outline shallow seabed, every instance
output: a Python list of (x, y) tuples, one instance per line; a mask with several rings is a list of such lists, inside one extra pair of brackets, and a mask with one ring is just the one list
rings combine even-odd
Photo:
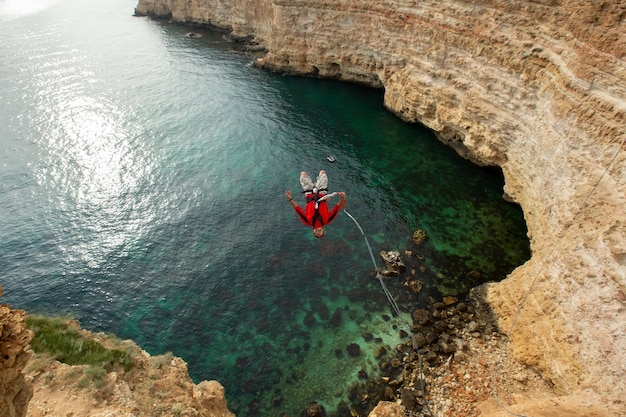
[[(71, 311), (85, 327), (133, 339), (154, 355), (170, 351), (186, 360), (193, 380), (216, 379), (224, 384), (230, 408), (239, 416), (298, 414), (312, 401), (319, 401), (332, 413), (343, 402), (347, 404), (353, 387), (377, 376), (375, 353), (404, 341), (401, 331), (413, 308), (427, 305), (429, 296), (444, 292), (462, 295), (469, 287), (484, 281), (500, 279), (530, 257), (521, 209), (502, 200), (503, 180), (499, 171), (475, 167), (438, 142), (428, 130), (402, 122), (382, 108), (382, 92), (331, 81), (281, 76), (253, 68), (248, 57), (233, 53), (219, 34), (193, 29), (203, 36), (190, 39), (187, 28), (133, 16), (134, 1), (29, 0), (6, 0), (0, 4), (0, 213), (0, 268), (6, 304), (49, 314)], [(298, 220), (283, 195), (290, 188), (298, 199), (300, 170), (315, 174), (321, 169), (328, 170), (331, 191), (347, 191), (349, 212), (360, 222), (377, 257), (380, 250), (414, 251), (409, 267), (426, 286), (419, 296), (407, 292), (401, 279), (388, 279), (388, 284), (406, 317), (394, 318), (378, 281), (364, 240), (356, 225), (343, 213), (328, 229), (324, 240), (317, 240)], [(411, 232), (419, 227), (426, 230), (430, 239), (419, 248), (410, 243)], [(361, 354), (353, 358), (346, 349), (349, 343), (358, 343)]]

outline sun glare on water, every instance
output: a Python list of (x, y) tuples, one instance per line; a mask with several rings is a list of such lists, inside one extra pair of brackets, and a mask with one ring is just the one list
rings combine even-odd
[(63, 252), (83, 259), (95, 268), (112, 252), (119, 253), (134, 242), (137, 229), (150, 220), (149, 213), (154, 211), (140, 206), (151, 203), (141, 200), (140, 184), (149, 174), (151, 164), (147, 155), (133, 144), (132, 128), (123, 124), (124, 116), (116, 106), (105, 98), (91, 97), (87, 95), (76, 94), (62, 103), (55, 129), (49, 130), (47, 139), (48, 162), (42, 176), (47, 179), (54, 190), (53, 197), (71, 220), (70, 228), (76, 235), (72, 247)]
[(45, 10), (55, 4), (57, 0), (5, 0), (0, 2), (0, 17), (6, 19), (14, 19), (25, 16), (39, 13)]

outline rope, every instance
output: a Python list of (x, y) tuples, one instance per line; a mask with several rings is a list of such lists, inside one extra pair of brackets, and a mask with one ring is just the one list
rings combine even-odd
[(382, 278), (383, 278), (376, 263), (371, 246), (362, 228), (355, 218), (346, 210), (344, 209), (344, 213), (354, 222), (360, 231), (366, 243), (374, 269), (376, 272), (376, 276), (379, 281), (384, 292), (392, 308), (396, 315), (403, 323), (407, 327), (408, 333), (412, 335), (412, 345), (418, 356), (418, 361), (420, 384), (420, 389), (423, 395), (425, 407), (430, 415), (433, 416), (425, 396), (424, 377), (423, 378), (422, 358), (418, 348), (415, 336), (411, 330), (409, 324), (402, 318), (400, 310), (393, 296), (385, 284)]
[(510, 339), (510, 336), (524, 307), (526, 302), (530, 295), (537, 281), (539, 276), (547, 264), (546, 260), (550, 259), (569, 231), (573, 226), (575, 221), (582, 212), (587, 202), (611, 167), (620, 153), (623, 145), (626, 145), (626, 139), (624, 139), (613, 156), (611, 160), (604, 171), (581, 204), (578, 210), (570, 223), (566, 228), (549, 253), (541, 263), (541, 266), (535, 275), (516, 312), (512, 321), (509, 331), (506, 335), (503, 345), (501, 349), (492, 374), (493, 396), (497, 403), (504, 411), (517, 417), (528, 417), (525, 415), (519, 414), (509, 409), (502, 403), (497, 394), (496, 378), (498, 369), (503, 357), (505, 349)]

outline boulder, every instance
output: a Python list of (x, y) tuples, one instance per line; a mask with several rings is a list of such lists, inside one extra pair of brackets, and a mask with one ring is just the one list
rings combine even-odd
[(418, 229), (414, 231), (412, 235), (412, 239), (413, 243), (417, 245), (421, 245), (423, 243), (427, 240), (427, 234), (425, 230), (421, 229)]
[(398, 251), (381, 251), (380, 255), (382, 259), (385, 264), (385, 269), (381, 272), (383, 276), (397, 276), (405, 272), (407, 268)]

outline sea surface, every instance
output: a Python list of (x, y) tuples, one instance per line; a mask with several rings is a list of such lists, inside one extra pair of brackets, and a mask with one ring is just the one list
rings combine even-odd
[[(529, 245), (521, 208), (502, 200), (503, 179), (499, 170), (476, 167), (436, 140), (426, 128), (404, 123), (382, 107), (383, 91), (333, 81), (284, 76), (253, 67), (249, 56), (234, 52), (221, 34), (133, 16), (136, 3), (130, 0), (0, 0), (0, 282), (5, 292), (2, 302), (32, 312), (74, 315), (85, 328), (131, 338), (152, 354), (172, 353), (187, 360), (193, 380), (218, 379), (225, 387), (230, 409), (239, 416), (298, 415), (312, 400), (321, 403), (330, 412), (346, 405), (349, 388), (360, 383), (359, 370), (374, 378), (378, 368), (373, 352), (378, 348), (404, 342), (397, 329), (414, 308), (428, 306), (428, 298), (450, 293), (462, 298), (473, 284), (501, 279), (529, 258)], [(328, 172), (331, 191), (346, 191), (349, 211), (364, 231), (367, 242), (354, 221), (342, 213), (326, 230), (326, 237), (318, 241), (297, 218), (283, 194), (289, 189), (300, 202), (299, 173), (304, 170), (314, 177), (321, 168)], [(386, 280), (404, 315), (394, 316), (375, 274), (366, 243), (370, 242), (377, 265), (381, 250), (413, 251), (409, 267), (425, 285), (420, 295), (407, 294), (401, 278)], [(411, 233), (424, 228), (429, 238), (421, 247), (411, 243)], [(345, 350), (349, 343), (358, 343), (362, 355), (353, 358)], [(202, 37), (186, 37), (192, 29)]]

